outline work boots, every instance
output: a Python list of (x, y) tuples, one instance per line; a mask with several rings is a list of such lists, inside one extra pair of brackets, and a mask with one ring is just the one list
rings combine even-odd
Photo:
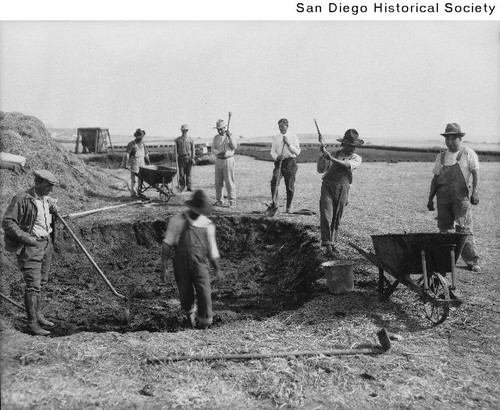
[(37, 317), (37, 305), (38, 293), (34, 290), (26, 290), (24, 296), (25, 300), (25, 304), (28, 322), (28, 330), (35, 335), (45, 336), (50, 335), (50, 332), (41, 328), (38, 322)]
[(42, 311), (43, 309), (43, 293), (42, 291), (37, 294), (37, 319), (39, 324), (44, 327), (54, 327), (55, 325), (54, 323), (45, 318)]

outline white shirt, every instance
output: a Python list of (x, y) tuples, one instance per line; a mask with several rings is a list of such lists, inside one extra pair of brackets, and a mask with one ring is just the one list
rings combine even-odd
[(276, 162), (278, 155), (283, 155), (284, 158), (294, 158), (298, 156), (301, 151), (298, 139), (295, 134), (286, 134), (288, 141), (290, 145), (290, 149), (283, 141), (284, 134), (278, 134), (273, 137), (272, 145), (270, 154)]
[(184, 228), (186, 219), (184, 217), (186, 217), (189, 224), (193, 226), (207, 229), (207, 233), (209, 249), (209, 253), (212, 259), (218, 259), (220, 256), (216, 242), (215, 229), (214, 223), (204, 215), (199, 215), (196, 220), (190, 219), (188, 211), (175, 215), (169, 221), (163, 242), (171, 246), (177, 245), (180, 239), (181, 234)]
[[(463, 147), (463, 152), (459, 162), (458, 163), (459, 165), (467, 185), (468, 185), (472, 171), (479, 170), (479, 160), (477, 154), (471, 149), (467, 147)], [(434, 165), (433, 172), (436, 175), (440, 175), (442, 169), (441, 156), (444, 155), (444, 165), (449, 166), (453, 165), (458, 162), (456, 159), (459, 151), (455, 152), (450, 152), (449, 149), (438, 154)]]
[(50, 202), (48, 196), (44, 196), (39, 198), (35, 198), (35, 202), (37, 207), (37, 216), (33, 227), (32, 234), (38, 238), (47, 237), (52, 231), (51, 222), (52, 224), (52, 215), (49, 210), (50, 208)]

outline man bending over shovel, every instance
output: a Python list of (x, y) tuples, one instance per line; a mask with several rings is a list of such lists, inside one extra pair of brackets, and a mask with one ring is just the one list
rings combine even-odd
[(354, 170), (358, 168), (362, 161), (361, 157), (354, 153), (356, 147), (364, 144), (364, 141), (358, 138), (358, 132), (354, 129), (348, 129), (345, 133), (343, 138), (336, 140), (341, 142), (342, 149), (333, 154), (327, 151), (324, 145), (321, 145), (321, 153), (317, 163), (317, 172), (323, 174), (322, 181), (320, 201), (320, 225), (322, 245), (327, 247), (328, 252), (333, 258), (335, 255), (335, 245), (338, 240), (338, 230), (345, 206), (347, 206), (350, 186), (352, 182), (352, 174)]
[[(181, 307), (193, 326), (200, 329), (206, 329), (212, 324), (213, 318), (210, 281), (210, 265), (212, 265), (217, 279), (221, 279), (218, 261), (220, 257), (216, 242), (215, 229), (213, 222), (204, 215), (211, 210), (205, 192), (198, 189), (193, 195), (192, 199), (185, 202), (189, 209), (172, 217), (169, 222), (162, 246), (161, 280), (167, 283), (168, 267), (168, 260), (171, 255), (172, 248), (174, 248), (173, 262), (174, 274), (180, 297)], [(196, 310), (195, 295), (197, 299), (197, 308)]]

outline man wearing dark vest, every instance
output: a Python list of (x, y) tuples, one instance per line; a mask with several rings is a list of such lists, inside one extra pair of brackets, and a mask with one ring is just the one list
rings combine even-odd
[(354, 152), (357, 146), (363, 145), (364, 141), (359, 138), (358, 132), (354, 129), (348, 129), (345, 133), (343, 138), (336, 140), (341, 142), (341, 149), (335, 153), (329, 153), (324, 146), (321, 146), (321, 154), (317, 163), (317, 172), (323, 174), (322, 181), (320, 201), (320, 225), (322, 246), (326, 246), (329, 254), (333, 257), (335, 256), (335, 245), (338, 240), (338, 230), (345, 206), (348, 204), (349, 192), (353, 171), (357, 169), (362, 162), (362, 158)]
[[(216, 242), (215, 229), (213, 222), (203, 215), (210, 211), (210, 206), (203, 190), (197, 190), (193, 195), (192, 199), (185, 202), (189, 209), (172, 217), (168, 224), (162, 246), (161, 280), (167, 283), (168, 267), (168, 260), (171, 255), (171, 250), (174, 249), (173, 262), (174, 276), (178, 288), (182, 310), (190, 321), (193, 327), (205, 329), (211, 325), (213, 320), (210, 279), (210, 264), (213, 268), (216, 276), (220, 280), (219, 262), (219, 253)], [(194, 300), (197, 299), (197, 307)]]
[[(481, 272), (473, 230), (471, 206), (479, 203), (478, 191), (479, 179), (479, 162), (477, 154), (471, 149), (462, 145), (462, 138), (465, 134), (457, 123), (449, 123), (441, 135), (445, 137), (445, 143), (448, 149), (437, 155), (433, 170), (434, 176), (431, 182), (430, 192), (427, 207), (429, 211), (434, 211), (434, 195), (437, 199), (437, 225), (442, 234), (454, 229), (458, 233), (465, 233), (469, 235), (461, 254), (464, 261), (472, 272)], [(470, 186), (470, 179), (472, 175), (472, 186)]]
[(187, 124), (182, 124), (180, 130), (181, 128), (182, 135), (176, 138), (175, 143), (175, 147), (177, 158), (179, 174), (179, 188), (182, 192), (186, 187), (187, 191), (192, 191), (192, 183), (191, 172), (195, 156), (195, 148), (193, 139), (187, 135), (189, 128)]

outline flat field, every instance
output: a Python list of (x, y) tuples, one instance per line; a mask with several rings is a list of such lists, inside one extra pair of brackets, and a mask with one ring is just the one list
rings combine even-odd
[[(453, 311), (443, 324), (433, 327), (424, 316), (422, 306), (416, 295), (402, 286), (387, 301), (379, 301), (377, 293), (377, 269), (346, 244), (354, 241), (371, 251), (371, 235), (385, 233), (436, 232), (435, 213), (427, 212), (426, 205), (432, 166), (430, 162), (376, 162), (363, 164), (356, 172), (349, 202), (342, 225), (340, 250), (345, 256), (357, 260), (354, 292), (342, 295), (330, 295), (324, 279), (319, 279), (306, 303), (266, 318), (222, 321), (207, 331), (185, 329), (175, 332), (79, 332), (65, 336), (48, 338), (32, 337), (10, 326), (2, 326), (1, 372), (2, 408), (101, 409), (155, 408), (221, 408), (228, 409), (269, 408), (342, 409), (389, 408), (393, 409), (428, 408), (500, 408), (499, 367), (500, 293), (498, 275), (500, 264), (500, 166), (498, 162), (484, 163), (481, 169), (480, 202), (474, 209), (475, 229), (483, 271), (479, 274), (466, 271), (462, 261), (458, 262), (457, 287), (464, 303)], [(217, 208), (213, 218), (246, 216), (260, 218), (270, 200), (271, 163), (237, 155), (237, 205), (232, 208)], [(375, 333), (383, 326), (394, 336), (391, 349), (382, 355), (287, 357), (245, 361), (214, 360), (170, 362), (158, 365), (148, 364), (147, 360), (178, 354), (201, 355), (317, 351), (377, 344)], [(188, 194), (182, 193), (172, 198), (166, 206), (127, 207), (86, 217), (81, 224), (108, 224), (143, 218), (148, 214), (163, 218), (182, 209)], [(299, 164), (294, 210), (307, 209), (317, 212), (321, 180), (313, 163)], [(86, 203), (85, 209), (115, 204), (117, 199), (127, 197), (128, 172), (112, 168), (99, 171), (109, 174), (109, 197), (97, 196)], [(319, 240), (319, 215), (280, 214), (274, 217), (311, 230)], [(214, 197), (213, 166), (194, 167), (194, 185)], [(92, 251), (106, 244), (92, 244)], [(65, 254), (56, 254), (58, 260), (64, 260)], [(131, 247), (130, 253), (142, 251)], [(54, 291), (54, 297), (65, 297)]]

